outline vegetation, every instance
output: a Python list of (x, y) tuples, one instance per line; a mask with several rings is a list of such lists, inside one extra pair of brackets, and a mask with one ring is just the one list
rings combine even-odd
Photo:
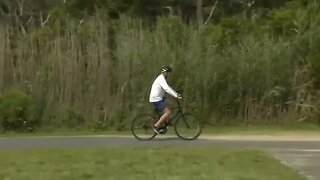
[[(186, 1), (172, 0), (146, 1), (142, 0), (128, 1), (106, 1), (60, 0), (34, 1), (33, 3), (21, 0), (15, 1), (0, 1), (0, 16), (2, 20), (0, 31), (0, 95), (4, 97), (14, 91), (21, 91), (12, 95), (13, 100), (0, 101), (2, 123), (7, 119), (19, 119), (20, 123), (9, 128), (19, 130), (22, 122), (34, 122), (32, 127), (90, 127), (103, 130), (113, 127), (119, 130), (124, 129), (133, 116), (139, 112), (152, 110), (148, 100), (151, 83), (159, 71), (160, 66), (166, 64), (173, 66), (174, 70), (170, 84), (177, 89), (183, 89), (184, 103), (185, 109), (194, 111), (208, 124), (288, 124), (305, 123), (320, 124), (319, 110), (320, 106), (320, 55), (318, 50), (320, 42), (320, 6), (318, 1), (292, 0), (272, 1), (268, 0), (252, 1), (239, 1), (235, 0), (221, 1)], [(25, 101), (15, 101), (22, 95), (32, 99), (33, 112), (25, 111), (34, 114), (31, 119), (21, 120), (21, 114), (12, 113), (6, 102), (13, 101), (20, 104), (15, 104), (9, 107), (26, 107)], [(8, 131), (8, 126), (1, 123), (1, 128)]]
[(24, 93), (17, 91), (13, 91), (3, 96), (0, 100), (0, 124), (4, 131), (13, 130), (18, 130), (29, 131), (33, 130), (33, 126), (39, 125), (39, 121), (41, 117), (41, 108), (36, 106), (39, 106), (33, 99)]
[(33, 179), (37, 180), (46, 179), (129, 179), (218, 179), (224, 180), (231, 179), (269, 179), (280, 180), (284, 179), (299, 180), (305, 179), (295, 171), (290, 168), (285, 166), (271, 156), (260, 151), (248, 150), (237, 150), (214, 148), (145, 148), (126, 148), (94, 149), (65, 149), (33, 150), (15, 151), (0, 151), (1, 160), (0, 165), (1, 169), (0, 176), (1, 179)]

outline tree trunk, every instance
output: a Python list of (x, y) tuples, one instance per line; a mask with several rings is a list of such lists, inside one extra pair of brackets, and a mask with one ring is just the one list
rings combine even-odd
[(202, 0), (197, 0), (197, 20), (198, 28), (199, 28), (203, 25), (203, 21), (202, 8)]

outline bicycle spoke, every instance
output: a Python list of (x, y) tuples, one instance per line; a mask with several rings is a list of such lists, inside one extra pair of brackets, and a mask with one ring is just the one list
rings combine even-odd
[(200, 120), (195, 116), (191, 114), (185, 114), (185, 115), (178, 117), (177, 123), (175, 125), (175, 130), (177, 135), (181, 138), (187, 140), (192, 140), (196, 138), (200, 135), (202, 130), (202, 126)]
[(132, 133), (137, 139), (142, 140), (149, 140), (155, 137), (156, 135), (156, 134), (153, 130), (152, 125), (153, 127), (152, 116), (146, 114), (144, 115), (140, 115), (135, 118), (132, 122), (131, 129)]

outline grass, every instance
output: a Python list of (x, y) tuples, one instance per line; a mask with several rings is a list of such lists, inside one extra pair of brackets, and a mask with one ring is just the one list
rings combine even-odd
[(281, 163), (270, 155), (263, 152), (254, 150), (214, 148), (175, 148), (161, 147), (149, 148), (145, 147), (143, 148), (115, 148), (93, 149), (58, 149), (30, 150), (0, 151), (0, 179), (6, 179), (23, 180), (27, 179), (40, 180), (66, 180), (75, 179), (79, 180), (92, 179), (98, 180), (113, 179), (160, 179), (185, 180), (189, 179), (232, 180), (281, 180), (285, 179), (296, 180), (300, 180), (305, 179), (296, 172), (290, 168), (281, 164)]

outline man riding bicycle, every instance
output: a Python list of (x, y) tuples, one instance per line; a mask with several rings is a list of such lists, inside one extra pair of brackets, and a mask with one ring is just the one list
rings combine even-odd
[(161, 72), (158, 76), (154, 81), (152, 85), (150, 94), (149, 98), (149, 102), (151, 102), (155, 107), (158, 111), (160, 113), (164, 112), (157, 122), (153, 127), (153, 130), (158, 134), (163, 132), (164, 123), (169, 123), (169, 118), (172, 113), (172, 109), (168, 107), (166, 103), (165, 102), (164, 97), (165, 93), (167, 93), (175, 98), (180, 99), (182, 99), (181, 95), (179, 94), (175, 91), (168, 85), (166, 80), (170, 75), (171, 71), (172, 73), (172, 68), (169, 66), (165, 66), (161, 68)]

